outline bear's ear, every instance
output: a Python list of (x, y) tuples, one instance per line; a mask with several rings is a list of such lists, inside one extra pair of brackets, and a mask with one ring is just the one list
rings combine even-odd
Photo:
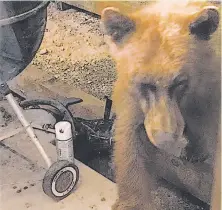
[(135, 31), (135, 25), (134, 21), (129, 18), (128, 16), (121, 14), (117, 8), (109, 7), (107, 7), (102, 11), (101, 18), (102, 27), (105, 34), (111, 37), (112, 41), (116, 44), (118, 44), (122, 42), (125, 37)]
[(204, 8), (204, 10), (203, 10), (198, 18), (190, 24), (189, 28), (191, 33), (192, 34), (196, 35), (199, 39), (205, 40), (209, 40), (210, 39), (210, 35), (214, 33), (217, 29), (218, 28), (220, 19), (219, 14), (217, 7), (211, 6)]

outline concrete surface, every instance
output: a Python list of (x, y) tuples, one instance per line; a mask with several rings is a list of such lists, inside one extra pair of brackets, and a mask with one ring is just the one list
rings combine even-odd
[[(74, 208), (81, 210), (93, 209), (98, 210), (110, 209), (111, 204), (115, 201), (116, 193), (115, 184), (100, 175), (88, 167), (77, 161), (77, 165), (80, 170), (80, 180), (75, 192), (63, 201), (56, 203), (45, 195), (42, 190), (42, 180), (46, 171), (44, 162), (42, 158), (26, 133), (23, 132), (6, 140), (0, 142), (0, 187), (1, 185), (0, 209), (8, 210), (12, 210), (16, 209), (20, 210), (27, 209), (37, 210), (41, 209), (45, 210), (52, 209), (56, 210), (65, 209), (69, 210)], [(55, 147), (49, 142), (54, 139), (54, 135), (45, 133), (40, 131), (35, 131), (40, 141), (50, 158), (54, 161), (56, 160), (56, 154)], [(7, 128), (19, 127), (21, 126), (17, 120), (10, 122)], [(31, 115), (35, 118), (31, 118), (29, 112), (29, 119), (35, 123), (38, 118), (39, 112)], [(42, 112), (41, 115), (46, 121), (50, 121), (46, 113)]]
[[(1, 202), (0, 209), (8, 210), (12, 210), (16, 209), (21, 210), (25, 209), (40, 210), (38, 209), (47, 210), (51, 209), (58, 210), (63, 209), (70, 210), (75, 208), (80, 210), (95, 209), (99, 210), (110, 209), (111, 204), (115, 201), (115, 185), (111, 182), (78, 161), (77, 164), (80, 170), (80, 180), (75, 192), (63, 201), (56, 203), (45, 195), (42, 190), (42, 179), (46, 171), (44, 167), (44, 163), (41, 158), (36, 149), (30, 141), (26, 134), (20, 134), (3, 142), (0, 147), (1, 159), (0, 163), (1, 165), (1, 174), (0, 178), (1, 182)], [(56, 160), (55, 147), (49, 143), (50, 139), (52, 140), (53, 136), (38, 132), (37, 134), (48, 154), (52, 160)]]
[[(16, 209), (21, 210), (25, 209), (40, 210), (38, 209), (47, 210), (52, 209), (56, 210), (65, 209), (67, 210), (72, 209), (85, 210), (89, 209), (100, 210), (109, 209), (116, 198), (116, 189), (115, 184), (102, 176), (88, 167), (77, 161), (77, 165), (80, 170), (80, 180), (75, 192), (63, 201), (56, 203), (46, 196), (42, 190), (42, 180), (46, 171), (45, 164), (43, 160), (25, 132), (24, 132), (0, 142), (0, 193), (0, 209), (9, 210)], [(27, 69), (25, 76), (21, 75), (11, 82), (11, 88), (17, 91), (22, 89), (21, 94), (28, 96), (28, 98), (39, 97), (43, 98), (45, 97), (54, 98), (63, 97), (59, 94), (61, 90), (56, 93), (60, 88), (57, 83), (57, 87), (50, 87), (54, 90), (51, 92), (45, 87), (42, 82), (38, 83), (37, 78), (43, 79), (44, 75), (39, 73), (37, 69)], [(96, 99), (89, 96), (81, 106), (76, 105), (74, 110), (77, 115), (83, 114), (86, 117), (98, 116), (103, 106), (103, 103)], [(7, 112), (11, 114), (6, 123), (0, 130), (0, 134), (7, 133), (8, 128), (10, 132), (14, 128), (19, 128), (21, 126), (7, 102), (8, 101), (0, 101), (0, 107), (4, 107)], [(54, 135), (45, 133), (40, 131), (36, 131), (37, 136), (51, 159), (55, 161), (56, 159), (56, 154), (55, 147), (49, 142), (54, 139)], [(51, 122), (53, 119), (44, 111), (33, 112), (29, 110), (26, 114), (31, 122), (38, 123), (43, 119), (45, 123)], [(71, 89), (69, 94), (66, 90), (67, 98), (72, 91), (72, 96), (84, 98), (84, 93), (78, 90), (73, 96), (73, 92)], [(35, 81), (34, 74), (37, 77)], [(89, 108), (89, 103), (92, 106)]]

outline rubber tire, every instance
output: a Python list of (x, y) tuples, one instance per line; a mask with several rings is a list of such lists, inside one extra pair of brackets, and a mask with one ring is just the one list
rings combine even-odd
[[(79, 180), (79, 170), (77, 166), (75, 164), (68, 161), (62, 160), (61, 160), (52, 164), (51, 166), (46, 173), (43, 180), (42, 185), (43, 190), (46, 195), (47, 195), (55, 201), (59, 201), (62, 200), (67, 197), (74, 191), (75, 187), (77, 184)], [(64, 168), (66, 167), (71, 167), (75, 170), (76, 174), (76, 179), (74, 184), (72, 188), (67, 194), (62, 196), (58, 196), (54, 195), (53, 191), (52, 190), (52, 185), (54, 177), (56, 176), (58, 172)]]

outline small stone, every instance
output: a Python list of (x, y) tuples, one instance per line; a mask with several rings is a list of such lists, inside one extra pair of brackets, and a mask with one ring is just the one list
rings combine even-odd
[(43, 55), (48, 54), (48, 50), (47, 49), (43, 49), (38, 53), (41, 55)]
[(26, 185), (23, 189), (25, 190), (29, 188), (27, 187)]
[(99, 47), (105, 45), (106, 44), (105, 41), (101, 41), (99, 44)]
[(103, 202), (107, 200), (103, 197), (104, 198), (101, 198), (102, 203)]
[(62, 43), (56, 43), (57, 48), (58, 47), (61, 47), (62, 45)]
[(30, 203), (26, 203), (25, 205), (27, 209), (28, 208), (32, 206)]
[(22, 190), (20, 189), (15, 192), (17, 193), (21, 193)]

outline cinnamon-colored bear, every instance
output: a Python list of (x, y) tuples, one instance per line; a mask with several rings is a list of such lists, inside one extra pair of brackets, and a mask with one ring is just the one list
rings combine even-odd
[(158, 177), (155, 174), (155, 152), (157, 148), (168, 150), (183, 139), (189, 141), (186, 150), (186, 158), (191, 161), (203, 161), (212, 154), (216, 144), (218, 127), (220, 120), (220, 56), (216, 55), (211, 45), (211, 37), (218, 28), (219, 24), (219, 15), (218, 8), (207, 2), (192, 2), (180, 0), (175, 1), (171, 0), (151, 3), (147, 6), (130, 14), (125, 14), (116, 8), (105, 8), (102, 13), (102, 25), (106, 35), (111, 54), (116, 62), (117, 70), (117, 80), (115, 84), (112, 98), (116, 116), (115, 127), (115, 143), (114, 158), (116, 169), (116, 180), (118, 188), (118, 200), (112, 210), (154, 210), (150, 193)]

